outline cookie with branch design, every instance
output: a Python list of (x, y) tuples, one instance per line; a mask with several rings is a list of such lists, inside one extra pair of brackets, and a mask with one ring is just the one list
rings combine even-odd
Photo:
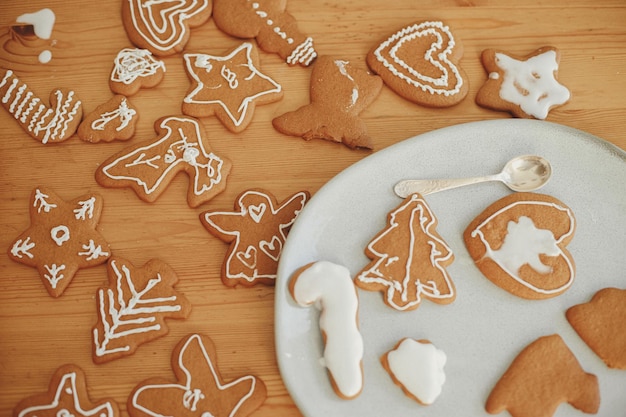
[(30, 227), (13, 241), (8, 251), (9, 258), (15, 261), (37, 269), (45, 288), (52, 297), (59, 297), (66, 289), (79, 269), (99, 265), (107, 261), (110, 255), (109, 245), (96, 229), (102, 212), (103, 200), (101, 196), (93, 193), (87, 194), (66, 202), (51, 190), (46, 187), (36, 187), (30, 197)]
[(136, 107), (123, 95), (116, 95), (106, 102), (97, 107), (91, 112), (86, 115), (79, 127), (77, 133), (80, 139), (92, 143), (97, 143), (101, 141), (108, 142), (115, 140), (129, 140), (134, 134), (139, 115)]
[(249, 415), (262, 405), (266, 397), (266, 387), (261, 379), (253, 375), (246, 375), (226, 382), (218, 370), (216, 349), (210, 338), (204, 335), (192, 334), (182, 339), (176, 347), (172, 355), (172, 367), (177, 379), (175, 383), (163, 378), (153, 378), (142, 382), (135, 387), (128, 400), (128, 411), (131, 417), (160, 416), (173, 416), (200, 417), (215, 416), (244, 417)]
[(111, 90), (116, 94), (127, 96), (131, 96), (135, 94), (142, 88), (152, 88), (159, 84), (162, 80), (166, 71), (164, 62), (154, 57), (150, 51), (145, 49), (129, 48), (124, 48), (119, 52), (114, 60), (114, 65), (110, 75), (109, 84)]
[(102, 363), (132, 354), (142, 344), (164, 336), (169, 330), (165, 323), (165, 319), (184, 319), (190, 314), (191, 305), (184, 295), (173, 289), (178, 280), (174, 271), (165, 263), (157, 259), (151, 260), (139, 269), (126, 260), (118, 257), (112, 257), (108, 264), (109, 285), (99, 288), (97, 295), (97, 304), (98, 320), (93, 329), (93, 359), (95, 363)]

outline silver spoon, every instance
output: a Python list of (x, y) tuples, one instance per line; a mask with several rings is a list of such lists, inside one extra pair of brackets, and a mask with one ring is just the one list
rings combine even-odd
[(525, 155), (511, 159), (498, 174), (480, 177), (457, 179), (410, 180), (399, 181), (394, 187), (394, 191), (399, 197), (404, 198), (412, 194), (417, 193), (424, 195), (459, 187), (489, 181), (501, 181), (513, 191), (532, 191), (538, 189), (547, 183), (551, 175), (552, 171), (550, 163), (545, 159), (539, 156)]

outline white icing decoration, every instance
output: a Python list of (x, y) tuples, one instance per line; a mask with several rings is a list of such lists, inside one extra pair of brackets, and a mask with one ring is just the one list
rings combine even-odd
[(13, 256), (21, 259), (25, 254), (28, 258), (33, 259), (34, 255), (29, 251), (35, 247), (35, 243), (30, 241), (30, 237), (27, 237), (25, 240), (19, 239), (16, 241), (11, 250), (11, 253)]
[(84, 220), (87, 218), (92, 219), (96, 201), (96, 197), (92, 197), (87, 200), (81, 201), (78, 202), (79, 208), (73, 210), (76, 220)]
[(52, 52), (48, 50), (43, 50), (38, 56), (38, 58), (39, 62), (45, 64), (50, 62), (52, 58)]
[(35, 195), (33, 203), (33, 207), (38, 207), (38, 213), (41, 213), (42, 210), (47, 213), (51, 211), (52, 208), (57, 208), (57, 204), (49, 203), (47, 199), (49, 199), (49, 195), (45, 194), (38, 189), (36, 189)]
[(96, 246), (94, 241), (90, 239), (88, 244), (81, 246), (85, 250), (82, 252), (78, 252), (78, 256), (85, 256), (87, 261), (91, 261), (100, 257), (108, 257), (110, 253), (103, 251), (101, 245)]
[(323, 362), (332, 376), (337, 388), (342, 395), (348, 398), (353, 398), (361, 392), (363, 385), (363, 379), (361, 363), (363, 356), (363, 340), (358, 327), (358, 296), (349, 271), (346, 267), (325, 261), (320, 261), (311, 265), (297, 276), (293, 291), (294, 300), (301, 306), (309, 306), (314, 305), (321, 309), (319, 324), (320, 329), (326, 336), (323, 358)]
[(49, 39), (51, 36), (55, 21), (55, 14), (51, 9), (45, 8), (33, 13), (29, 13), (19, 16), (16, 20), (17, 23), (24, 23), (33, 25), (34, 32), (36, 36), (42, 39)]
[(348, 61), (338, 60), (333, 61), (337, 67), (342, 75), (352, 82), (353, 86), (351, 98), (351, 105), (347, 108), (353, 107), (356, 103), (358, 99), (359, 95), (358, 85), (352, 76), (348, 72), (347, 68), (346, 68), (349, 63)]
[(56, 289), (59, 281), (65, 278), (61, 271), (65, 270), (65, 265), (60, 265), (52, 264), (51, 266), (45, 265), (44, 264), (44, 268), (49, 272), (44, 274), (44, 276), (48, 281), (53, 289)]
[(64, 225), (60, 225), (52, 228), (50, 233), (51, 237), (56, 244), (60, 247), (66, 242), (70, 240), (70, 231), (68, 227)]
[(135, 109), (129, 108), (126, 98), (124, 98), (116, 109), (101, 114), (100, 117), (96, 119), (92, 122), (91, 127), (94, 130), (103, 131), (109, 123), (119, 118), (119, 125), (114, 129), (118, 132), (126, 128), (137, 113)]
[(307, 66), (318, 56), (313, 46), (313, 40), (311, 37), (307, 37), (302, 43), (298, 45), (286, 59), (287, 64), (291, 64), (300, 63)]
[(133, 83), (138, 77), (148, 77), (156, 74), (159, 70), (166, 71), (165, 65), (163, 61), (155, 59), (150, 51), (145, 49), (137, 49), (125, 48), (118, 53), (114, 61), (114, 67), (110, 76), (111, 81), (122, 83), (127, 85)]

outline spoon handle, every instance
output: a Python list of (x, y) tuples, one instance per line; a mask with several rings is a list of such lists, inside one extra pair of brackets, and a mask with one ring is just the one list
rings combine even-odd
[(424, 195), (430, 194), (441, 191), (483, 182), (490, 181), (500, 180), (500, 175), (491, 175), (487, 176), (470, 178), (450, 179), (437, 179), (415, 180), (404, 180), (397, 183), (394, 187), (394, 191), (399, 197), (404, 198), (412, 194), (417, 193)]

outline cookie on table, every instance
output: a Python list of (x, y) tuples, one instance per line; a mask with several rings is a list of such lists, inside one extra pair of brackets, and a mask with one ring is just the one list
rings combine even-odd
[(454, 301), (456, 294), (454, 284), (446, 269), (455, 260), (451, 249), (437, 231), (438, 220), (420, 194), (412, 194), (388, 214), (386, 227), (379, 232), (369, 243), (365, 249), (365, 254), (372, 260), (356, 276), (355, 283), (359, 288), (370, 291), (381, 291), (385, 304), (399, 311), (407, 311), (417, 309), (424, 298), (439, 304), (448, 304)]
[(109, 80), (109, 87), (113, 93), (126, 96), (131, 96), (137, 93), (141, 88), (152, 88), (159, 84), (163, 79), (166, 68), (164, 62), (157, 58), (147, 49), (129, 48), (123, 48), (116, 56)]
[(478, 92), (475, 100), (478, 105), (490, 109), (500, 111), (506, 111), (519, 118), (527, 118), (546, 119), (550, 110), (569, 101), (571, 95), (569, 90), (557, 80), (560, 56), (559, 50), (548, 46), (539, 49), (523, 57), (516, 56), (503, 51), (491, 49), (484, 50), (481, 55), (481, 61), (488, 74), (488, 78)]
[(218, 28), (229, 35), (239, 38), (246, 39), (255, 38), (260, 48), (265, 52), (276, 53), (290, 65), (296, 65), (307, 66), (314, 62), (317, 56), (313, 43), (313, 39), (300, 31), (295, 18), (285, 10), (287, 4), (287, 0), (214, 0), (213, 11), (213, 19)]
[(182, 51), (189, 40), (191, 34), (190, 29), (201, 25), (211, 18), (212, 8), (212, 0), (186, 0), (174, 1), (132, 0), (122, 0), (122, 21), (127, 34), (132, 43), (140, 48), (147, 49), (157, 56), (168, 56)]
[(318, 138), (341, 143), (351, 148), (361, 148), (372, 149), (373, 145), (365, 124), (359, 117), (360, 113), (376, 99), (382, 88), (382, 79), (364, 70), (354, 67), (350, 62), (328, 56), (321, 56), (315, 61), (310, 79), (310, 104), (275, 118), (272, 122), (274, 127), (281, 132), (288, 135), (301, 137), (307, 140)]
[(626, 370), (626, 329), (624, 325), (626, 321), (626, 289), (604, 288), (595, 293), (590, 301), (570, 307), (566, 312), (566, 317), (568, 321), (578, 334), (585, 342), (605, 363), (610, 368)]
[(528, 299), (544, 299), (557, 296), (567, 290), (572, 285), (575, 275), (575, 264), (572, 256), (566, 247), (573, 238), (576, 224), (572, 210), (562, 202), (552, 196), (534, 193), (513, 193), (491, 204), (469, 224), (464, 233), (464, 241), (471, 257), (484, 276), (500, 287), (517, 296)]
[(124, 95), (116, 95), (86, 115), (79, 126), (77, 133), (80, 139), (87, 142), (96, 143), (101, 141), (108, 142), (116, 140), (128, 140), (134, 135), (135, 127), (139, 117), (137, 108)]
[(221, 279), (226, 286), (233, 286), (237, 285), (250, 286), (260, 283), (267, 285), (275, 285), (279, 259), (290, 228), (299, 213), (310, 198), (310, 194), (305, 191), (297, 192), (280, 203), (271, 192), (259, 189), (251, 189), (240, 194), (235, 202), (233, 211), (208, 210), (200, 214), (200, 221), (211, 234), (230, 244), (222, 266)]
[(54, 417), (71, 416), (80, 417), (84, 416), (117, 417), (121, 415), (118, 405), (113, 399), (106, 398), (93, 401), (89, 398), (85, 375), (82, 369), (78, 365), (67, 364), (58, 368), (50, 380), (48, 392), (32, 396), (20, 401), (14, 409), (13, 417)]
[(82, 119), (83, 109), (81, 101), (73, 90), (61, 88), (56, 88), (51, 91), (48, 105), (31, 90), (28, 85), (19, 79), (12, 70), (6, 69), (0, 80), (0, 100), (3, 106), (13, 117), (27, 134), (44, 144), (63, 142), (74, 135)]
[(231, 162), (214, 154), (206, 141), (204, 128), (199, 120), (185, 116), (166, 116), (155, 121), (156, 138), (132, 145), (109, 158), (100, 165), (95, 174), (96, 181), (104, 187), (113, 188), (129, 187), (144, 201), (153, 202), (163, 193), (171, 181), (179, 172), (184, 171), (189, 177), (187, 200), (189, 207), (196, 207), (211, 199), (224, 190), (226, 186), (226, 179), (230, 172)]
[(260, 71), (259, 66), (260, 62), (257, 48), (251, 43), (245, 42), (224, 56), (200, 53), (188, 53), (184, 54), (185, 67), (192, 84), (183, 100), (182, 112), (187, 115), (201, 118), (215, 115), (228, 130), (236, 133), (244, 130), (252, 122), (255, 106), (276, 102), (281, 99), (283, 95), (282, 87), (274, 80)]
[(429, 107), (447, 107), (457, 104), (465, 98), (469, 90), (469, 79), (459, 63), (462, 57), (463, 49), (458, 39), (456, 39), (449, 27), (440, 21), (425, 21), (411, 24), (398, 30), (368, 52), (367, 62), (372, 71), (381, 76), (385, 84), (397, 94), (412, 102)]
[(444, 368), (447, 358), (446, 354), (427, 340), (417, 340), (409, 338), (404, 338), (396, 344), (394, 348), (384, 354), (381, 358), (381, 363), (396, 385), (398, 385), (407, 396), (422, 405), (432, 405), (440, 395), (446, 379)]
[(112, 257), (107, 264), (108, 285), (99, 288), (96, 297), (98, 317), (97, 324), (92, 328), (93, 342), (92, 358), (95, 363), (102, 363), (133, 354), (140, 345), (166, 335), (169, 331), (164, 319), (184, 319), (190, 314), (191, 305), (185, 296), (173, 288), (178, 281), (178, 277), (169, 265), (159, 259), (152, 259), (141, 267), (136, 267), (127, 260), (119, 257)]
[(519, 353), (493, 388), (486, 402), (485, 409), (489, 414), (498, 414), (506, 410), (514, 417), (549, 417), (553, 415), (560, 404), (566, 402), (582, 412), (596, 414), (600, 405), (600, 391), (597, 377), (584, 371), (574, 355), (558, 334), (538, 338)]
[(9, 259), (37, 269), (45, 288), (52, 297), (58, 297), (62, 295), (79, 269), (96, 266), (106, 262), (110, 255), (110, 248), (103, 236), (96, 230), (103, 207), (103, 199), (99, 194), (89, 193), (65, 202), (48, 187), (35, 187), (30, 198), (30, 225), (11, 245), (8, 251)]
[(323, 364), (327, 368), (333, 390), (341, 399), (353, 399), (359, 396), (363, 388), (363, 366), (362, 362), (364, 349), (363, 339), (359, 329), (358, 318), (359, 298), (349, 270), (345, 266), (326, 261), (318, 261), (306, 265), (294, 272), (289, 282), (289, 290), (292, 297), (297, 304), (304, 307), (314, 306), (322, 310), (320, 314), (319, 325), (324, 343)]
[(224, 379), (218, 369), (216, 348), (209, 337), (198, 334), (192, 334), (182, 339), (177, 345), (172, 355), (171, 365), (176, 377), (175, 382), (165, 378), (153, 378), (143, 381), (134, 388), (128, 399), (127, 408), (131, 417), (159, 416), (220, 416), (243, 417), (250, 415), (263, 404), (266, 397), (266, 387), (261, 379), (253, 375), (247, 375), (233, 379)]

